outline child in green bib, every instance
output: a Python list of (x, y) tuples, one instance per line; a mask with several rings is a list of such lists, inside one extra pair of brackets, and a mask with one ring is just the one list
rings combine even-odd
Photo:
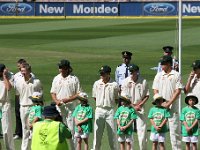
[(190, 148), (190, 144), (192, 144), (192, 148), (193, 150), (197, 150), (198, 137), (199, 135), (198, 122), (200, 119), (200, 111), (197, 107), (193, 106), (196, 105), (198, 103), (198, 99), (195, 95), (189, 94), (185, 99), (185, 103), (188, 105), (182, 109), (180, 120), (182, 121), (182, 141), (186, 143), (186, 150), (189, 150)]
[(80, 101), (80, 104), (77, 106), (76, 107), (72, 115), (74, 119), (75, 123), (75, 135), (74, 135), (77, 139), (77, 150), (81, 150), (82, 139), (85, 143), (84, 149), (87, 150), (89, 149), (88, 141), (89, 137), (89, 133), (93, 132), (92, 131), (92, 127), (93, 111), (91, 106), (89, 106), (88, 101), (88, 95), (86, 93), (82, 92), (80, 93), (79, 93), (77, 97)]
[(122, 95), (118, 97), (121, 102), (121, 105), (117, 110), (114, 117), (117, 121), (117, 127), (118, 125), (117, 131), (118, 137), (118, 141), (120, 144), (120, 150), (125, 150), (125, 145), (127, 150), (131, 150), (132, 145), (133, 141), (132, 135), (133, 133), (133, 122), (136, 118), (137, 120), (137, 115), (135, 110), (134, 108), (130, 106), (131, 102), (130, 100), (130, 96), (126, 95)]
[(165, 100), (161, 95), (157, 94), (155, 94), (153, 98), (154, 99), (152, 103), (155, 106), (151, 108), (149, 112), (148, 117), (149, 118), (152, 125), (151, 128), (150, 139), (153, 143), (152, 146), (152, 150), (157, 150), (158, 145), (160, 150), (164, 150), (165, 148), (165, 144), (164, 146), (165, 140), (165, 134), (168, 130), (167, 128), (167, 124), (166, 124), (170, 115), (169, 111), (166, 108), (162, 107), (162, 104)]

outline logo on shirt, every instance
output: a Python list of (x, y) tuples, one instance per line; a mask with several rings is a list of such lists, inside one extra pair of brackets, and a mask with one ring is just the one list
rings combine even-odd
[(128, 119), (129, 113), (128, 111), (122, 111), (119, 117), (120, 123), (120, 125), (126, 125), (128, 123)]
[(185, 114), (185, 118), (186, 122), (192, 124), (194, 122), (195, 118), (195, 113), (193, 112), (189, 112)]
[(82, 110), (81, 110), (79, 111), (78, 112), (77, 119), (79, 120), (83, 120), (84, 119), (86, 115), (86, 111)]
[(163, 119), (163, 117), (162, 113), (158, 112), (157, 112), (153, 114), (153, 119), (156, 125), (156, 126), (160, 125)]

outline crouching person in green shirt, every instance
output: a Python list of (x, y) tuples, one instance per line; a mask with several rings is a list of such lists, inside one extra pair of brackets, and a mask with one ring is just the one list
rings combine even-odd
[(36, 122), (33, 126), (33, 131), (31, 149), (34, 150), (68, 150), (68, 145), (66, 139), (66, 138), (70, 138), (72, 137), (71, 133), (68, 129), (62, 122), (56, 121), (57, 119), (60, 115), (55, 106), (51, 105), (52, 106), (45, 106), (43, 111), (44, 121)]

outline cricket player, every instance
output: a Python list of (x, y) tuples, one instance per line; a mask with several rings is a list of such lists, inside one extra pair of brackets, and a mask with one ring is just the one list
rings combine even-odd
[(147, 127), (146, 122), (147, 118), (144, 109), (145, 104), (149, 97), (149, 88), (146, 79), (143, 79), (139, 73), (139, 68), (137, 65), (131, 64), (130, 63), (129, 70), (131, 73), (131, 75), (125, 79), (124, 80), (122, 83), (121, 90), (122, 88), (121, 94), (128, 95), (130, 95), (131, 99), (132, 107), (134, 107), (136, 111), (138, 117), (136, 121), (137, 127), (137, 131), (139, 144), (140, 150), (146, 150), (147, 148)]
[(106, 65), (101, 67), (99, 71), (100, 75), (101, 78), (94, 83), (93, 88), (92, 95), (94, 98), (96, 102), (95, 119), (94, 128), (94, 132), (93, 149), (96, 150), (100, 150), (101, 144), (101, 142), (105, 126), (106, 124), (110, 149), (113, 150), (118, 150), (117, 141), (116, 133), (115, 135), (116, 129), (114, 119), (114, 110), (115, 104), (118, 98), (118, 94), (119, 90), (117, 83), (113, 81), (110, 77), (111, 69), (109, 66)]
[(12, 127), (13, 127), (11, 115), (11, 108), (10, 95), (10, 91), (13, 85), (13, 74), (9, 73), (4, 64), (0, 64), (0, 103), (2, 111), (2, 121), (1, 119), (2, 126), (2, 130), (5, 146), (7, 150), (15, 150), (14, 142), (13, 140), (13, 136)]
[[(68, 60), (64, 59), (60, 61), (60, 62), (58, 65), (59, 69), (59, 73), (58, 75), (54, 77), (52, 84), (51, 91), (50, 91), (52, 98), (56, 104), (58, 109), (60, 112), (63, 118), (63, 122), (68, 126), (71, 131), (72, 135), (72, 139), (70, 139), (70, 142), (71, 150), (74, 150), (76, 145), (76, 138), (74, 138), (74, 123), (73, 119), (72, 114), (77, 104), (74, 100), (75, 98), (76, 100), (76, 94), (80, 92), (81, 90), (79, 79), (74, 75), (70, 74), (72, 73), (72, 69)], [(65, 102), (65, 106), (64, 104)]]
[(32, 77), (31, 72), (31, 67), (30, 65), (26, 63), (21, 67), (21, 72), (23, 76), (24, 77), (20, 78), (16, 81), (16, 94), (19, 95), (20, 109), (20, 114), (22, 125), (22, 129), (23, 133), (22, 138), (21, 150), (28, 150), (29, 136), (30, 133), (29, 132), (27, 120), (28, 116), (28, 111), (29, 109), (32, 105), (33, 104), (31, 99), (28, 97), (32, 96), (33, 92), (41, 92), (42, 94), (42, 86), (40, 80)]
[(180, 129), (179, 114), (178, 109), (179, 111), (179, 105), (177, 99), (180, 93), (183, 86), (182, 86), (180, 74), (176, 71), (172, 69), (172, 65), (173, 61), (171, 56), (163, 56), (160, 62), (162, 67), (162, 72), (157, 73), (157, 74), (154, 79), (152, 89), (154, 90), (154, 94), (160, 94), (166, 101), (167, 102), (163, 103), (163, 107), (164, 107), (171, 110), (170, 111), (171, 116), (169, 119), (169, 124), (170, 136), (172, 148), (174, 150), (181, 150), (181, 142)]

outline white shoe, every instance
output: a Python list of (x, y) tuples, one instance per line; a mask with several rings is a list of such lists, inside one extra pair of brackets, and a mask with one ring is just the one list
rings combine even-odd
[(19, 135), (15, 135), (13, 138), (13, 139), (17, 140), (15, 139), (20, 139), (20, 136)]

